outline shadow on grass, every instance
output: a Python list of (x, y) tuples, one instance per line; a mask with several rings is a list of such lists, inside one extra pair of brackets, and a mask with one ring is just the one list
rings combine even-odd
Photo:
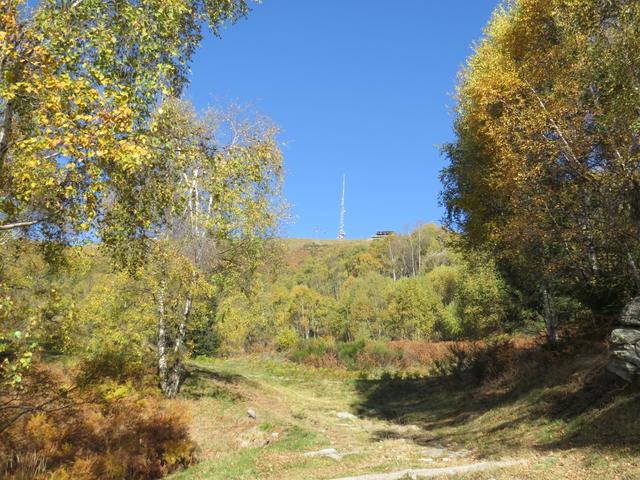
[(640, 454), (640, 384), (630, 385), (602, 369), (590, 374), (578, 389), (567, 392), (562, 390), (545, 394), (545, 403), (538, 409), (538, 413), (552, 418), (566, 421), (568, 425), (565, 436), (549, 444), (550, 447), (565, 448), (596, 446), (609, 449), (624, 449)]
[(187, 378), (192, 377), (197, 377), (202, 379), (211, 380), (228, 384), (233, 384), (248, 383), (247, 379), (241, 375), (224, 372), (215, 371), (210, 368), (201, 367), (196, 365), (192, 365), (187, 368)]
[(373, 432), (372, 442), (393, 438), (403, 438), (419, 445), (440, 444), (465, 444), (472, 447), (481, 455), (524, 448), (535, 448), (541, 451), (579, 447), (614, 448), (640, 452), (640, 387), (629, 385), (605, 371), (606, 355), (603, 351), (589, 354), (559, 354), (550, 365), (548, 352), (531, 351), (515, 360), (521, 362), (511, 366), (502, 378), (483, 384), (468, 378), (464, 379), (449, 375), (407, 379), (389, 377), (373, 380), (361, 379), (355, 384), (361, 400), (353, 407), (360, 415), (382, 419), (398, 425), (413, 425), (419, 428)]
[(400, 439), (409, 440), (418, 445), (423, 446), (427, 446), (433, 443), (434, 439), (434, 435), (427, 432), (420, 432), (402, 433), (392, 430), (377, 430), (372, 433), (372, 440), (378, 442), (388, 440)]
[(227, 400), (235, 403), (244, 399), (238, 388), (242, 384), (250, 383), (251, 382), (241, 375), (215, 371), (211, 369), (198, 366), (190, 365), (187, 369), (185, 378), (181, 390), (181, 396), (187, 399), (197, 400), (205, 398), (214, 398)]

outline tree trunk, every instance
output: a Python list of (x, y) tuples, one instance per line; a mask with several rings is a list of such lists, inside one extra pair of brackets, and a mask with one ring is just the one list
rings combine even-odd
[(543, 312), (548, 340), (548, 341), (551, 346), (555, 346), (558, 340), (556, 328), (557, 328), (557, 315), (553, 303), (553, 299), (546, 286), (545, 286), (542, 293), (543, 297)]
[(174, 356), (175, 356), (169, 383), (168, 390), (164, 392), (166, 397), (171, 399), (176, 397), (180, 390), (184, 376), (184, 361), (186, 330), (187, 325), (190, 314), (192, 303), (192, 298), (191, 294), (188, 294), (186, 300), (181, 320), (178, 329), (174, 349)]
[(396, 275), (396, 269), (395, 260), (392, 249), (391, 245), (391, 241), (389, 240), (388, 244), (389, 256), (391, 262), (392, 268), (393, 281), (395, 282), (397, 278)]
[(421, 227), (418, 227), (418, 272), (419, 274), (422, 270), (422, 257), (421, 253), (422, 249), (421, 232)]
[(161, 390), (166, 397), (170, 388), (168, 362), (168, 358), (167, 354), (168, 346), (165, 304), (165, 298), (166, 284), (163, 279), (160, 283), (159, 291), (156, 298), (158, 311), (158, 341), (157, 345), (158, 355), (158, 372)]
[(637, 266), (631, 253), (627, 248), (627, 254), (629, 266), (631, 267), (632, 274), (635, 282), (637, 287), (635, 288), (640, 289), (640, 273), (638, 270)]
[(409, 235), (409, 239), (411, 256), (411, 260), (412, 276), (415, 277), (416, 275), (415, 261), (414, 248), (413, 239), (411, 235)]
[(0, 178), (2, 178), (3, 169), (8, 152), (13, 118), (13, 101), (8, 101), (5, 107), (4, 116), (0, 125)]

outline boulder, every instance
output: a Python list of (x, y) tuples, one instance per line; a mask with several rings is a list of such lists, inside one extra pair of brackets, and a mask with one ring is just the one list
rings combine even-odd
[(625, 326), (640, 327), (640, 296), (635, 298), (628, 302), (623, 309), (619, 320), (620, 324)]
[(607, 370), (616, 375), (620, 377), (628, 382), (632, 382), (637, 374), (638, 376), (638, 367), (635, 365), (620, 359), (616, 358), (611, 358), (608, 363)]
[(351, 420), (355, 420), (359, 418), (355, 415), (348, 412), (339, 412), (335, 414), (337, 415), (336, 416), (341, 419)]
[(622, 328), (613, 330), (610, 336), (609, 340), (611, 344), (616, 345), (634, 345), (640, 341), (640, 330), (636, 329), (628, 328)]
[(339, 453), (336, 449), (332, 448), (328, 448), (317, 451), (308, 452), (304, 453), (304, 456), (309, 457), (327, 457), (331, 458), (335, 460), (340, 460), (344, 455)]
[(623, 345), (612, 348), (611, 352), (611, 356), (618, 359), (637, 366), (640, 367), (640, 346), (636, 344), (634, 345), (629, 344), (627, 345)]
[(441, 447), (426, 447), (422, 452), (422, 454), (428, 457), (433, 458), (439, 458), (444, 456), (448, 453), (446, 449)]
[(631, 382), (640, 375), (640, 297), (636, 297), (626, 304), (621, 313), (619, 321), (623, 328), (618, 328), (613, 330), (609, 338), (610, 348), (610, 357), (607, 369), (611, 372), (629, 382)]

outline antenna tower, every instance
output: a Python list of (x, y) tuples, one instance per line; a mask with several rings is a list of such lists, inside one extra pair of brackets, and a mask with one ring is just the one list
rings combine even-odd
[(340, 239), (345, 239), (345, 212), (346, 214), (345, 205), (345, 191), (346, 177), (343, 173), (342, 192), (341, 200), (340, 221), (340, 226), (337, 238)]

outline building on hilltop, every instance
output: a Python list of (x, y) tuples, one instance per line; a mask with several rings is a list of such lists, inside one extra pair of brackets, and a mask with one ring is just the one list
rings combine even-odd
[(393, 234), (395, 232), (388, 230), (384, 230), (380, 231), (378, 231), (373, 235), (370, 237), (375, 240), (384, 238)]

